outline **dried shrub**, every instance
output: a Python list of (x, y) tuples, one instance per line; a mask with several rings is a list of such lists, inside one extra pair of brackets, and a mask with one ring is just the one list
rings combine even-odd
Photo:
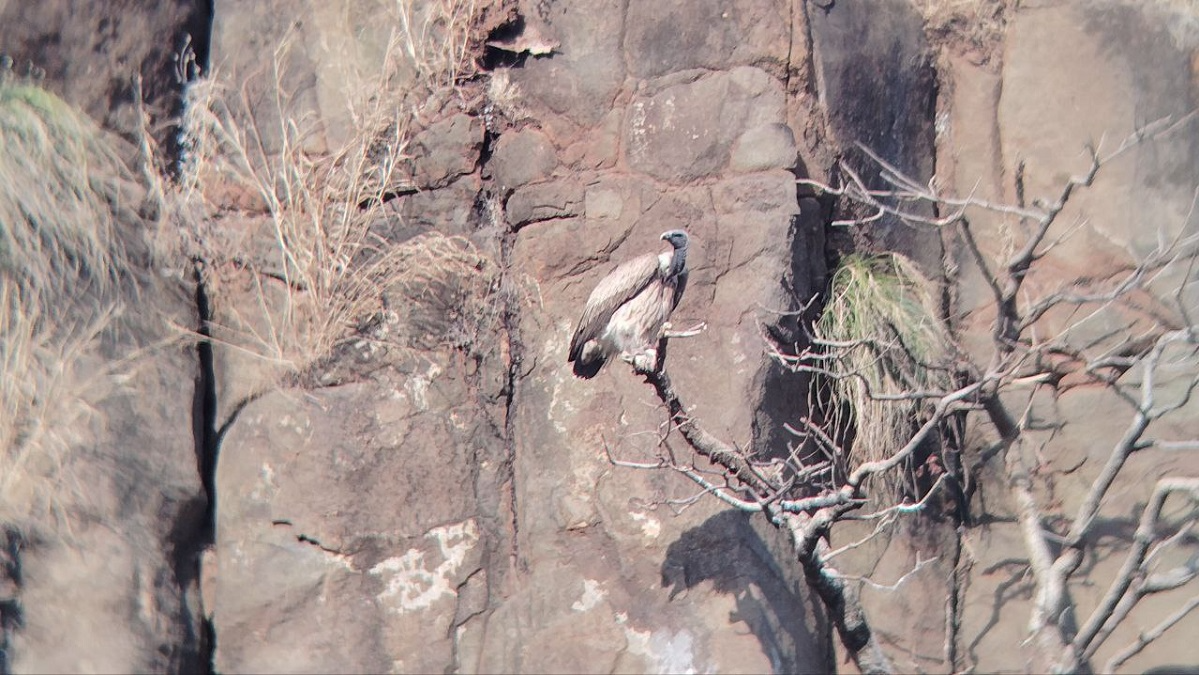
[(121, 280), (129, 263), (121, 229), (133, 221), (129, 182), (132, 174), (117, 152), (116, 140), (55, 95), (27, 82), (0, 80), (0, 212), (0, 522), (23, 529), (53, 524), (53, 515), (77, 495), (69, 469), (72, 452), (88, 432), (94, 405), (115, 387), (122, 361), (96, 366), (92, 353), (122, 305)]
[[(949, 334), (938, 317), (929, 282), (909, 259), (895, 253), (875, 256), (853, 254), (844, 258), (833, 275), (829, 298), (815, 327), (816, 339), (837, 347), (834, 358), (825, 363), (829, 375), (815, 378), (813, 386), (828, 392), (830, 427), (843, 437), (853, 434), (851, 457), (838, 458), (848, 472), (865, 462), (883, 460), (902, 448), (922, 419), (922, 398), (894, 398), (910, 392), (951, 390), (951, 372), (940, 362), (952, 352)], [(913, 492), (896, 474), (888, 474), (892, 492)]]
[[(328, 356), (338, 344), (357, 337), (362, 326), (385, 309), (385, 294), (397, 284), (430, 283), (422, 297), (441, 297), (439, 286), (458, 284), (464, 288), (489, 283), (476, 251), (465, 240), (427, 237), (397, 245), (379, 236), (373, 226), (389, 217), (385, 204), (394, 194), (412, 189), (408, 148), (421, 116), (413, 97), (431, 92), (444, 96), (472, 68), (467, 49), (478, 2), (447, 0), (431, 3), (397, 2), (392, 36), (377, 70), (349, 78), (354, 85), (345, 100), (349, 129), (336, 149), (315, 149), (312, 140), (321, 129), (315, 120), (293, 116), (283, 87), (294, 35), (284, 39), (263, 77), (275, 98), (273, 110), (263, 111), (244, 94), (251, 85), (243, 83), (238, 95), (226, 90), (219, 76), (210, 76), (191, 85), (184, 125), (185, 162), (180, 190), (186, 222), (191, 222), (196, 256), (211, 261), (245, 258), (243, 250), (220, 250), (220, 243), (205, 237), (203, 224), (217, 215), (217, 208), (203, 200), (213, 185), (232, 186), (248, 194), (269, 216), (275, 240), (266, 258), (251, 263), (266, 283), (282, 283), (284, 300), (279, 307), (260, 286), (262, 317), (222, 327), (221, 333), (237, 347), (280, 365), (280, 378), (304, 371)], [(461, 271), (470, 268), (478, 278), (464, 281)], [(462, 309), (457, 300), (450, 309)]]

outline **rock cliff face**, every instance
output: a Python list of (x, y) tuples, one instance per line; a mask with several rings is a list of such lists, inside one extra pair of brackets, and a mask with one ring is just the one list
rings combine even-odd
[[(621, 363), (590, 380), (574, 379), (564, 359), (575, 321), (593, 285), (618, 262), (657, 248), (661, 231), (683, 227), (693, 235), (690, 285), (672, 320), (680, 330), (704, 321), (706, 331), (671, 343), (668, 365), (694, 416), (712, 433), (766, 457), (788, 450), (784, 425), (802, 415), (808, 383), (767, 356), (765, 335), (785, 345), (804, 341), (798, 318), (826, 285), (829, 261), (848, 246), (903, 251), (941, 285), (965, 344), (990, 334), (983, 285), (962, 243), (939, 231), (885, 219), (863, 236), (829, 228), (829, 202), (797, 187), (796, 178), (830, 179), (840, 157), (876, 186), (863, 145), (911, 176), (993, 200), (1014, 200), (1016, 165), (1028, 195), (1051, 194), (1086, 143), (1195, 106), (1199, 19), (1166, 3), (968, 2), (958, 15), (938, 2), (895, 0), (824, 4), (799, 0), (580, 0), (445, 3), (361, 3), (151, 3), (67, 13), (66, 3), (0, 4), (0, 52), (45, 71), (45, 86), (134, 139), (123, 83), (140, 71), (145, 95), (169, 112), (183, 89), (164, 73), (177, 44), (194, 44), (198, 66), (241, 97), (230, 114), (259, 124), (262, 159), (297, 151), (283, 118), (313, 122), (298, 149), (315, 158), (337, 153), (361, 123), (350, 89), (379, 76), (405, 92), (403, 160), (369, 229), (376, 246), (407, 251), (405, 274), (389, 279), (356, 334), (298, 370), (243, 341), (269, 342), (294, 306), (319, 293), (291, 278), (276, 207), (261, 195), (285, 192), (283, 175), (259, 193), (216, 171), (198, 178), (207, 209), (179, 217), (202, 234), (203, 269), (150, 257), (136, 271), (142, 289), (92, 358), (143, 360), (118, 393), (96, 399), (95, 424), (75, 461), (90, 500), (64, 514), (67, 536), (20, 528), (0, 529), (0, 670), (291, 672), (804, 672), (839, 668), (830, 627), (778, 533), (761, 520), (725, 508), (677, 473), (631, 469), (609, 461), (651, 462), (659, 443), (675, 444), (656, 396)], [(897, 592), (866, 587), (861, 596), (885, 642), (908, 649), (902, 670), (1013, 670), (1028, 615), (1011, 504), (988, 502), (976, 528), (926, 522), (851, 551), (844, 570), (891, 583), (931, 554), (938, 557)], [(1139, 150), (1076, 206), (1081, 232), (1053, 254), (1062, 278), (1095, 266), (1119, 268), (1159, 239), (1144, 223), (1162, 223), (1168, 237), (1185, 227), (1199, 164), (1193, 133), (1170, 146)], [(1076, 421), (1121, 415), (1120, 402), (1082, 387), (1029, 407), (1057, 425), (1046, 436), (1060, 501), (1075, 503), (1097, 470), (1088, 453), (1113, 430)], [(426, 88), (443, 52), (423, 49), (415, 34), (451, 23), (447, 10), (476, 12), (462, 50), (471, 69), (452, 87)], [(1186, 662), (1195, 618), (1180, 625), (1135, 669)], [(1178, 453), (1154, 457), (1121, 478), (1131, 484), (1195, 470), (1195, 460)], [(1011, 225), (997, 218), (976, 223), (984, 249), (1000, 253)], [(72, 37), (99, 29), (95, 61), (76, 54)], [(1131, 325), (1145, 317), (1109, 316), (1108, 325)], [(1096, 579), (1118, 562), (1095, 560)], [(1125, 511), (1144, 497), (1129, 490)]]

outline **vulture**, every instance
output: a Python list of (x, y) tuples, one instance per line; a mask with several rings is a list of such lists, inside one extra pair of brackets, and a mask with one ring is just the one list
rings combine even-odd
[(654, 367), (657, 357), (656, 347), (671, 314), (684, 292), (688, 275), (686, 260), (689, 243), (688, 235), (683, 230), (671, 230), (661, 234), (661, 239), (671, 243), (672, 250), (657, 254), (647, 254), (622, 263), (598, 283), (586, 303), (570, 344), (568, 361), (572, 363), (574, 375), (583, 378), (593, 378), (611, 357), (618, 355), (639, 370), (648, 371)]

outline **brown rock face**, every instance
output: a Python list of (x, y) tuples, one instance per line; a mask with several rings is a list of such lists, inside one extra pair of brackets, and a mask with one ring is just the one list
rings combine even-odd
[[(501, 442), (485, 408), (471, 395), (462, 366), (447, 355), (428, 355), (362, 383), (306, 392), (294, 389), (269, 395), (247, 406), (222, 447), (249, 449), (224, 455), (216, 479), (223, 495), (216, 548), (219, 560), (212, 597), (213, 621), (227, 632), (214, 664), (219, 671), (325, 672), (338, 670), (426, 672), (443, 668), (454, 659), (453, 629), (486, 605), (488, 542), (482, 540), (489, 515), (498, 509), (480, 478), (480, 465)], [(271, 635), (266, 649), (256, 636)], [(473, 584), (484, 595), (472, 600)]]
[[(784, 384), (763, 356), (759, 323), (780, 324), (775, 310), (793, 309), (824, 275), (818, 219), (801, 215), (794, 182), (795, 134), (787, 125), (785, 84), (779, 77), (788, 42), (775, 5), (746, 1), (728, 9), (732, 20), (700, 62), (691, 48), (665, 52), (646, 32), (622, 37), (624, 25), (661, 30), (684, 19), (686, 35), (707, 35), (706, 15), (674, 7), (675, 20), (647, 4), (629, 8), (580, 2), (521, 8), (529, 29), (560, 44), (554, 54), (503, 73), (504, 109), (521, 127), (492, 126), (481, 149), (476, 119), (457, 112), (429, 121), (413, 138), (416, 193), (401, 196), (378, 231), (400, 242), (423, 230), (467, 235), (504, 267), (504, 335), (487, 337), (474, 362), (435, 343), (411, 343), (415, 351), (354, 349), (357, 376), (315, 391), (288, 390), (253, 401), (240, 412), (221, 445), (217, 539), (209, 594), (220, 671), (274, 668), (426, 671), (824, 670), (829, 652), (794, 570), (778, 559), (776, 535), (702, 502), (674, 518), (665, 500), (690, 497), (692, 490), (672, 474), (626, 472), (607, 463), (603, 447), (626, 459), (652, 452), (661, 417), (646, 388), (619, 364), (589, 383), (573, 378), (565, 361), (566, 341), (589, 288), (616, 262), (659, 247), (662, 230), (685, 227), (693, 236), (691, 283), (673, 322), (681, 329), (705, 320), (707, 332), (672, 348), (671, 363), (702, 417), (723, 434), (775, 448), (777, 426), (730, 402), (797, 396), (797, 379)], [(235, 72), (260, 58), (253, 48), (221, 54)], [(767, 42), (736, 40), (743, 26), (757, 26)], [(323, 626), (339, 627), (315, 642), (302, 637)], [(261, 647), (267, 634), (277, 636), (279, 649)], [(625, 81), (625, 62), (639, 78)]]
[[(1113, 4), (1096, 9), (1073, 3), (1043, 3), (1016, 14), (1008, 28), (1002, 67), (992, 75), (962, 60), (955, 60), (946, 75), (953, 83), (945, 151), (946, 171), (962, 192), (974, 189), (982, 198), (1015, 201), (1014, 167), (1019, 163), (1027, 202), (1055, 195), (1066, 178), (1086, 170), (1088, 144), (1110, 152), (1137, 126), (1172, 115), (1176, 120), (1192, 110), (1197, 88), (1191, 65), (1199, 39), (1179, 29), (1189, 20), (1160, 8)], [(1054, 248), (1029, 283), (1035, 293), (1045, 293), (1069, 280), (1126, 269), (1165, 240), (1195, 227), (1188, 219), (1199, 169), (1199, 150), (1192, 130), (1143, 147), (1105, 168), (1094, 187), (1079, 194), (1062, 216), (1079, 225), (1077, 231)], [(1055, 481), (1051, 492), (1064, 514), (1074, 514), (1127, 424), (1130, 409), (1111, 392), (1094, 386), (1075, 387), (1067, 380), (1060, 394), (1024, 393), (1019, 402), (1044, 430), (1035, 436)], [(966, 543), (978, 557), (972, 564), (993, 573), (973, 575), (962, 628), (981, 669), (1010, 666), (1013, 656), (998, 645), (1018, 643), (1030, 609), (1017, 574), (1006, 562), (1018, 544), (1018, 529), (1001, 515), (993, 525), (968, 532)], [(1178, 292), (1178, 276), (1168, 270), (1134, 304), (1101, 308), (1069, 332), (1071, 344), (1101, 345), (1156, 326), (1162, 306), (1195, 305), (1196, 295)], [(1195, 475), (1195, 459), (1146, 449), (1127, 466), (1101, 516), (1114, 527), (1131, 513), (1139, 513), (1156, 479), (1169, 475)], [(986, 293), (964, 247), (958, 242), (954, 254), (961, 263), (960, 300), (966, 335), (985, 336), (990, 319), (977, 310)], [(1196, 624), (1193, 616), (1162, 640), (1124, 666), (1130, 672), (1185, 661)], [(1123, 554), (1104, 558), (1069, 588), (1083, 613), (1095, 607)], [(985, 252), (998, 255), (1010, 239), (1008, 221), (980, 214), (975, 228)], [(1137, 639), (1132, 625), (1123, 625), (1094, 657), (1097, 667), (1124, 645)], [(1156, 624), (1175, 600), (1139, 606), (1133, 624)], [(1047, 315), (1037, 326), (1045, 335), (1058, 335), (1075, 320), (1064, 313)], [(1014, 503), (993, 504), (995, 514), (1014, 514)], [(1171, 397), (1178, 383), (1162, 384), (1162, 396)]]
[[(936, 73), (933, 66), (933, 54), (924, 36), (920, 15), (911, 2), (885, 0), (837, 7), (828, 11), (808, 10), (812, 47), (812, 60), (821, 102), (828, 115), (828, 126), (837, 146), (844, 149), (847, 161), (872, 189), (884, 189), (879, 166), (866, 156), (867, 149), (918, 182), (926, 182), (934, 176), (935, 144)], [(942, 275), (940, 234), (931, 227), (915, 227), (889, 215), (865, 233), (879, 249), (899, 251), (920, 264), (926, 274), (934, 279)]]
[[(719, 176), (729, 167), (732, 147), (748, 135), (742, 145), (753, 145), (755, 135), (782, 123), (784, 115), (784, 93), (782, 83), (758, 68), (742, 67), (718, 73), (683, 84), (666, 84), (655, 94), (635, 98), (625, 116), (624, 149), (629, 168), (666, 182), (687, 182)], [(764, 163), (762, 170), (794, 167), (795, 156), (783, 153)]]

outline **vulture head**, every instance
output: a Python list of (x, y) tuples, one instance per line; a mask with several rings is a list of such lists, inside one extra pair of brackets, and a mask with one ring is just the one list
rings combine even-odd
[(626, 261), (618, 266), (598, 283), (586, 303), (571, 342), (568, 359), (577, 377), (593, 378), (612, 356), (619, 356), (639, 370), (650, 370), (656, 362), (656, 348), (664, 327), (685, 290), (688, 273), (686, 260), (690, 239), (684, 230), (669, 230), (659, 238), (670, 243), (672, 250), (659, 253), (648, 253)]
[(687, 233), (683, 230), (676, 229), (663, 232), (660, 238), (671, 243), (672, 246), (675, 250), (688, 248), (689, 240)]

